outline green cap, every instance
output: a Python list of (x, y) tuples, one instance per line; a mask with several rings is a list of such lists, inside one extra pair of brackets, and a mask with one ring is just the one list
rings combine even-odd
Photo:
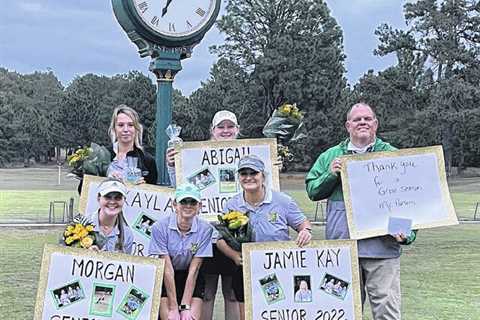
[(201, 194), (199, 188), (194, 185), (189, 183), (185, 183), (178, 186), (177, 186), (175, 194), (175, 198), (176, 202), (180, 202), (182, 200), (186, 198), (192, 198), (198, 201), (199, 203), (201, 200)]

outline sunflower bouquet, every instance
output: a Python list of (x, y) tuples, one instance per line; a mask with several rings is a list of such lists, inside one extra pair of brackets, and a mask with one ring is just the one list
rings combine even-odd
[(89, 248), (93, 245), (97, 245), (99, 248), (103, 247), (105, 240), (99, 233), (94, 231), (95, 227), (91, 221), (84, 217), (77, 216), (71, 223), (67, 225), (66, 229), (64, 230), (62, 239), (64, 244), (67, 246), (70, 246), (82, 248)]
[(290, 104), (286, 103), (274, 110), (274, 111), (265, 125), (263, 129), (263, 133), (266, 137), (277, 138), (284, 146), (290, 142), (294, 142), (306, 136), (302, 131), (303, 127), (303, 121), (304, 115), (297, 106), (296, 104)]
[(72, 168), (71, 173), (80, 178), (85, 174), (100, 176), (106, 176), (107, 171), (108, 167), (111, 162), (111, 155), (109, 151), (103, 146), (93, 143), (91, 143), (91, 146), (78, 149), (71, 155), (67, 159), (68, 163)]
[(249, 222), (249, 218), (247, 214), (237, 211), (230, 211), (223, 215), (218, 215), (219, 222), (216, 226), (216, 228), (219, 232), (223, 238), (231, 248), (237, 251), (241, 251), (241, 244), (246, 242), (250, 242), (254, 239), (252, 226)]
[(264, 136), (271, 138), (277, 138), (278, 142), (278, 154), (282, 162), (288, 161), (292, 161), (294, 157), (293, 153), (289, 150), (288, 145), (293, 142), (296, 142), (302, 138), (306, 137), (303, 123), (304, 113), (298, 108), (296, 104), (290, 104), (286, 103), (274, 110), (274, 111), (264, 127), (263, 132)]

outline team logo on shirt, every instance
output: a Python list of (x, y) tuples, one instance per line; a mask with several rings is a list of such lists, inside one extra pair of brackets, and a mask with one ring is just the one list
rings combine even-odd
[(277, 222), (278, 214), (276, 212), (272, 212), (269, 214), (269, 218), (268, 221), (272, 223), (273, 223)]
[(191, 245), (191, 249), (190, 249), (193, 255), (198, 251), (198, 243), (192, 243)]

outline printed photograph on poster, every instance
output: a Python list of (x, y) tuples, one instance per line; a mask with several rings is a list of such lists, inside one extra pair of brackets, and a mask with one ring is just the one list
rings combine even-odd
[(320, 290), (324, 291), (324, 292), (343, 300), (344, 299), (347, 292), (348, 291), (349, 283), (343, 280), (332, 275), (327, 273), (324, 277), (322, 281), (322, 283), (320, 287)]
[(132, 286), (127, 292), (123, 299), (118, 307), (117, 312), (124, 316), (127, 320), (135, 320), (139, 315), (148, 298), (148, 294), (144, 292), (140, 289)]
[(195, 185), (201, 190), (202, 190), (215, 183), (217, 181), (216, 180), (213, 174), (209, 169), (208, 167), (202, 169), (188, 178), (187, 181)]
[(116, 286), (102, 283), (94, 283), (93, 286), (92, 295), (90, 303), (90, 312), (89, 310), (90, 315), (96, 315), (110, 317), (112, 316), (115, 290), (115, 287)]
[(151, 230), (153, 225), (156, 221), (155, 219), (143, 212), (141, 212), (136, 220), (133, 225), (133, 229), (149, 239), (151, 239)]
[(312, 302), (311, 279), (309, 275), (298, 275), (293, 277), (294, 297), (294, 301), (297, 302), (301, 303), (308, 302)]
[(285, 299), (284, 291), (280, 283), (277, 278), (276, 274), (270, 274), (259, 280), (260, 285), (265, 298), (268, 304), (272, 304)]
[(53, 290), (51, 292), (53, 299), (54, 304), (57, 309), (63, 308), (73, 304), (82, 300), (85, 298), (85, 294), (81, 285), (79, 281), (71, 282), (67, 284)]
[(222, 193), (236, 193), (237, 191), (236, 172), (235, 168), (220, 168), (219, 171), (219, 192)]

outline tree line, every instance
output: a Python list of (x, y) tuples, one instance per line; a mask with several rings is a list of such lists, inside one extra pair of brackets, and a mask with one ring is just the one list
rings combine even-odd
[[(286, 169), (307, 170), (319, 153), (345, 137), (344, 123), (347, 109), (355, 102), (365, 101), (374, 107), (380, 121), (379, 136), (401, 148), (443, 144), (447, 166), (477, 166), (480, 157), (480, 0), (423, 0), (405, 3), (404, 14), (407, 27), (403, 30), (397, 30), (386, 24), (379, 26), (375, 32), (380, 44), (374, 53), (380, 57), (389, 54), (396, 55), (396, 63), (382, 72), (369, 71), (352, 86), (345, 79), (345, 58), (342, 29), (332, 16), (326, 3), (318, 0), (229, 0), (225, 14), (216, 24), (225, 37), (225, 42), (210, 49), (220, 57), (211, 69), (209, 78), (187, 98), (175, 89), (173, 100), (173, 121), (183, 127), (182, 136), (184, 140), (208, 140), (211, 117), (217, 110), (229, 109), (238, 115), (243, 137), (262, 137), (262, 128), (272, 111), (284, 102), (295, 103), (305, 112), (304, 122), (309, 137), (290, 147), (296, 156)], [(73, 149), (90, 143), (109, 144), (107, 131), (113, 107), (123, 103), (138, 110), (145, 128), (144, 141), (147, 149), (153, 151), (155, 146), (154, 109), (156, 87), (148, 77), (136, 71), (111, 77), (89, 74), (77, 77), (64, 88), (52, 71), (23, 75), (0, 68), (0, 166), (32, 158), (45, 162), (60, 148)]]

